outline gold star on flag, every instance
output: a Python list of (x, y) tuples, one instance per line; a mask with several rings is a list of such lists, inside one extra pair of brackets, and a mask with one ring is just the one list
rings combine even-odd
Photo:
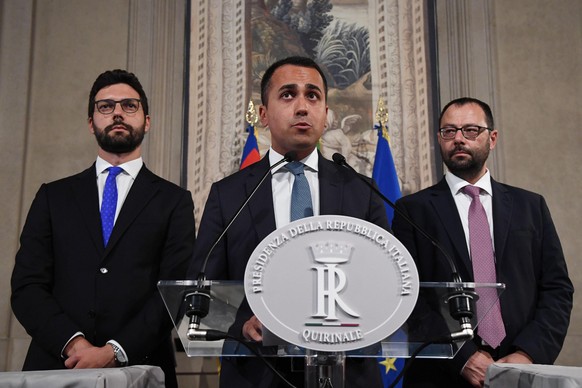
[(384, 365), (386, 369), (386, 374), (388, 374), (390, 370), (398, 371), (397, 370), (397, 369), (395, 365), (394, 365), (397, 358), (385, 358), (384, 361), (379, 362), (379, 364)]

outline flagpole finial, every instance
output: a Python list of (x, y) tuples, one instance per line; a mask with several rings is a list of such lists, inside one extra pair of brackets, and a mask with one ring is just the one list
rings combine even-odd
[(255, 126), (258, 121), (258, 116), (253, 102), (252, 99), (249, 102), (247, 110), (245, 117), (246, 120), (250, 125)]
[(378, 105), (375, 116), (376, 121), (379, 123), (379, 128), (384, 138), (388, 139), (388, 111), (384, 103), (384, 101), (381, 96), (378, 101)]
[(382, 97), (380, 97), (378, 103), (378, 105), (375, 116), (376, 122), (377, 120), (382, 127), (387, 126), (388, 120), (388, 111), (385, 106), (384, 101)]

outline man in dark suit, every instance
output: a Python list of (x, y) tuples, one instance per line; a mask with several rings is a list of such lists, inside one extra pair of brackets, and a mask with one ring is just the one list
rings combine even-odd
[[(121, 70), (103, 72), (96, 80), (89, 96), (88, 119), (90, 132), (95, 135), (99, 148), (96, 163), (80, 174), (42, 185), (33, 202), (24, 227), (12, 277), (12, 306), (14, 313), (32, 338), (23, 369), (28, 370), (71, 368), (97, 368), (141, 364), (159, 365), (164, 370), (167, 387), (176, 387), (175, 362), (171, 336), (172, 323), (157, 290), (157, 280), (181, 279), (185, 276), (189, 260), (192, 256), (195, 234), (192, 199), (189, 192), (155, 175), (146, 168), (141, 157), (141, 143), (150, 126), (147, 98), (139, 81), (134, 74)], [(107, 178), (117, 166), (122, 168), (107, 184)], [(107, 217), (111, 223), (106, 227)]]
[[(261, 85), (262, 104), (259, 113), (262, 124), (269, 127), (271, 134), (271, 147), (267, 155), (260, 161), (212, 185), (200, 226), (194, 261), (189, 271), (189, 277), (196, 278), (211, 245), (268, 169), (290, 151), (297, 151), (297, 159), (305, 164), (305, 176), (309, 183), (314, 215), (333, 214), (345, 215), (367, 220), (387, 229), (388, 225), (384, 206), (365, 184), (347, 170), (322, 157), (316, 149), (316, 145), (324, 129), (327, 111), (327, 83), (319, 66), (309, 58), (291, 57), (275, 63), (264, 74)], [(216, 247), (210, 256), (205, 273), (208, 279), (242, 280), (248, 259), (255, 248), (265, 237), (277, 228), (289, 224), (291, 193), (295, 177), (285, 168), (273, 169), (270, 179), (265, 181)], [(221, 373), (221, 387), (271, 387), (286, 386), (257, 360), (223, 358)], [(348, 386), (353, 387), (361, 386), (372, 387), (380, 385), (380, 373), (375, 360), (348, 359), (347, 374)], [(244, 301), (230, 333), (241, 338), (258, 342), (262, 340), (262, 326)], [(298, 386), (303, 386), (303, 372), (289, 373), (290, 359), (277, 360), (277, 367)]]
[[(493, 334), (499, 335), (500, 345), (494, 339), (485, 340), (485, 325), (478, 328), (476, 337), (464, 345), (454, 359), (441, 361), (416, 360), (404, 379), (405, 387), (478, 387), (483, 385), (486, 369), (492, 362), (552, 364), (560, 352), (569, 325), (573, 292), (560, 242), (545, 201), (542, 196), (525, 190), (499, 183), (492, 179), (486, 165), (489, 153), (497, 144), (498, 132), (495, 128), (491, 111), (487, 103), (471, 98), (461, 98), (448, 103), (441, 113), (438, 140), (443, 160), (449, 170), (443, 179), (436, 185), (398, 200), (397, 206), (423, 229), (443, 245), (445, 251), (452, 256), (463, 281), (476, 281), (482, 274), (472, 268), (477, 259), (472, 251), (481, 251), (471, 240), (471, 197), (465, 193), (465, 187), (469, 184), (478, 188), (476, 193), (485, 210), (488, 222), (483, 234), (493, 245), (493, 281), (505, 283), (506, 289), (490, 313), (501, 311), (500, 324)], [(404, 220), (402, 216), (396, 214), (392, 225), (395, 235), (408, 249), (416, 261), (421, 281), (451, 281), (451, 270), (442, 254)]]

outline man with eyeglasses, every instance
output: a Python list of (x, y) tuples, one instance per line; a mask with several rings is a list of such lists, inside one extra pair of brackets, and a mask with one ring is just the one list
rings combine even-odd
[(37, 370), (75, 368), (102, 368), (144, 364), (160, 366), (164, 370), (166, 387), (176, 387), (175, 361), (171, 335), (172, 324), (157, 289), (158, 280), (183, 279), (193, 252), (195, 233), (192, 198), (189, 192), (155, 175), (144, 165), (141, 154), (141, 143), (150, 126), (148, 99), (136, 75), (122, 69), (103, 72), (95, 81), (89, 95), (88, 116), (89, 131), (95, 136), (98, 146), (97, 160), (90, 168), (76, 175), (42, 185), (32, 204), (23, 230), (12, 276), (12, 309), (32, 339), (22, 370)]
[[(404, 385), (410, 387), (483, 387), (486, 369), (492, 362), (553, 364), (562, 347), (569, 323), (572, 306), (573, 287), (569, 278), (561, 245), (544, 198), (540, 195), (495, 181), (491, 177), (486, 165), (489, 154), (496, 146), (499, 134), (495, 127), (490, 107), (482, 101), (472, 98), (459, 98), (448, 103), (441, 112), (437, 137), (443, 160), (448, 170), (442, 180), (433, 186), (399, 200), (396, 205), (423, 229), (436, 239), (453, 259), (463, 281), (482, 283), (503, 283), (507, 285), (499, 300), (481, 308), (478, 299), (476, 315), (480, 322), (473, 340), (466, 343), (452, 360), (435, 360), (421, 359), (414, 361), (404, 379)], [(452, 281), (451, 270), (442, 254), (396, 212), (392, 226), (395, 234), (415, 258), (421, 281)], [(482, 303), (486, 298), (484, 290), (478, 290)]]

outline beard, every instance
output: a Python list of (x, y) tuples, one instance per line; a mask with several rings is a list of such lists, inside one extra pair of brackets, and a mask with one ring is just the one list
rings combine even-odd
[[(462, 145), (458, 145), (446, 154), (441, 150), (443, 161), (451, 173), (466, 180), (469, 178), (474, 178), (480, 175), (482, 171), (489, 154), (490, 146), (490, 141), (488, 140), (483, 146), (483, 147), (475, 149), (468, 149)], [(461, 159), (454, 159), (455, 152), (462, 151), (467, 153), (468, 157)]]
[[(116, 121), (103, 129), (94, 126), (95, 132), (94, 130), (95, 137), (100, 148), (107, 152), (117, 154), (128, 153), (134, 151), (143, 141), (145, 134), (145, 122), (141, 127), (136, 128), (120, 121)], [(120, 134), (118, 133), (111, 135), (110, 134), (114, 126), (120, 126), (121, 124), (128, 132)]]

